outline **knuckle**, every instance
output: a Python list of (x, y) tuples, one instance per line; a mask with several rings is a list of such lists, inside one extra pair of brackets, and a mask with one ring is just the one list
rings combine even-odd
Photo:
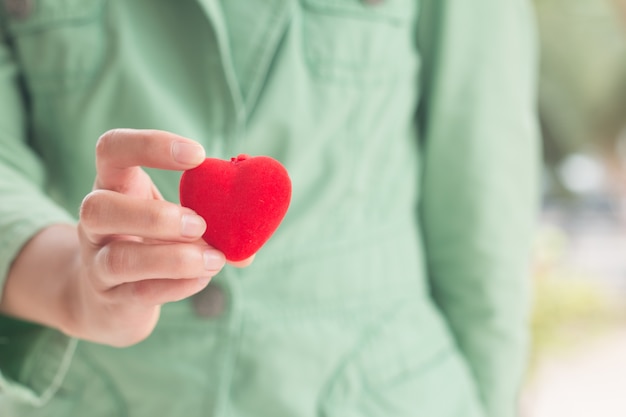
[(141, 280), (143, 281), (138, 281), (130, 284), (132, 289), (131, 294), (134, 303), (141, 301), (141, 302), (145, 301), (151, 297), (152, 293), (152, 286), (150, 281), (146, 280)]
[(195, 270), (201, 268), (203, 260), (202, 255), (199, 249), (185, 245), (180, 248), (177, 254), (177, 256), (173, 259), (176, 265), (181, 265), (187, 269), (191, 269)]
[(115, 140), (115, 139), (120, 133), (120, 129), (114, 129), (107, 131), (100, 136), (97, 141), (95, 147), (96, 157), (99, 158), (105, 157), (109, 152), (111, 145)]
[(102, 270), (106, 276), (122, 276), (127, 274), (132, 264), (132, 256), (130, 251), (113, 243), (109, 243), (102, 248), (100, 252), (101, 256), (101, 262)]
[(163, 205), (159, 204), (159, 205), (148, 211), (147, 215), (145, 218), (148, 227), (157, 229), (161, 229), (168, 226), (178, 222), (180, 216), (177, 208), (173, 206), (169, 205)]
[(128, 295), (128, 301), (134, 305), (149, 306), (159, 305), (163, 303), (162, 299), (168, 290), (168, 287), (163, 285), (162, 280), (158, 279), (154, 280), (142, 280), (128, 284), (130, 288), (130, 291)]
[(81, 223), (86, 227), (90, 229), (97, 228), (102, 206), (105, 196), (101, 190), (96, 190), (86, 195), (82, 201), (80, 206), (79, 213)]

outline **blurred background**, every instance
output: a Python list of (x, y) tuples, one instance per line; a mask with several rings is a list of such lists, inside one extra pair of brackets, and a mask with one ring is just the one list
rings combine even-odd
[(522, 417), (626, 417), (626, 0), (534, 0), (539, 28), (542, 60), (539, 98), (541, 123), (544, 139), (544, 172), (542, 213), (536, 236), (533, 275), (535, 294), (532, 322), (534, 339), (530, 367), (521, 403)]

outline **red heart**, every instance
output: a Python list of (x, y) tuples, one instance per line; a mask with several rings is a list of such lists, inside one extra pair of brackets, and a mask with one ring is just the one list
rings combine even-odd
[(203, 238), (208, 244), (223, 252), (229, 261), (238, 261), (246, 259), (256, 253), (276, 230), (287, 212), (291, 196), (291, 182), (285, 168), (276, 160), (266, 156), (251, 157), (247, 155), (240, 155), (228, 161), (209, 157), (199, 166), (183, 173), (180, 183), (180, 201), (183, 206), (191, 208), (207, 222), (207, 228)]

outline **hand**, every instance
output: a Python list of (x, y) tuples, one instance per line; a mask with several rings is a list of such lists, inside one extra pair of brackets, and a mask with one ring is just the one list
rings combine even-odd
[(81, 206), (78, 228), (80, 252), (72, 287), (72, 319), (64, 330), (77, 337), (115, 346), (126, 346), (134, 344), (146, 338), (156, 326), (162, 304), (183, 299), (203, 289), (226, 263), (222, 253), (210, 247), (201, 239), (206, 227), (205, 221), (191, 210), (165, 201), (147, 174), (139, 166), (175, 170), (186, 170), (198, 165), (204, 160), (204, 150), (196, 142), (165, 132), (153, 131), (114, 130), (106, 133), (99, 139), (96, 148), (96, 178), (93, 192), (86, 196)]
[[(191, 210), (165, 201), (141, 166), (177, 170), (190, 169), (204, 161), (204, 150), (195, 142), (166, 132), (156, 131), (114, 130), (102, 135), (96, 147), (96, 178), (93, 191), (82, 202), (79, 225), (53, 224), (40, 231), (24, 245), (10, 267), (0, 300), (0, 313), (58, 329), (71, 336), (113, 346), (129, 346), (146, 338), (156, 326), (162, 304), (183, 299), (201, 290), (224, 265), (224, 255), (207, 245), (201, 238), (206, 226), (203, 220)], [(252, 262), (250, 258), (233, 265), (246, 266)]]

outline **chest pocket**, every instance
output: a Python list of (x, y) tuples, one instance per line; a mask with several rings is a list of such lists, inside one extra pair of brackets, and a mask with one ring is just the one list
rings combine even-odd
[(379, 84), (410, 72), (415, 66), (417, 59), (413, 38), (414, 24), (417, 18), (417, 0), (300, 0), (303, 12), (302, 17), (304, 52), (307, 63), (314, 76), (322, 80), (346, 83), (369, 84)]
[(104, 28), (101, 21), (105, 0), (12, 0), (13, 3), (21, 1), (29, 4), (27, 13), (11, 14), (9, 8), (5, 11), (7, 31), (16, 51), (16, 58), (25, 78), (27, 88), (33, 93), (52, 93), (71, 90), (91, 80), (104, 60)]

